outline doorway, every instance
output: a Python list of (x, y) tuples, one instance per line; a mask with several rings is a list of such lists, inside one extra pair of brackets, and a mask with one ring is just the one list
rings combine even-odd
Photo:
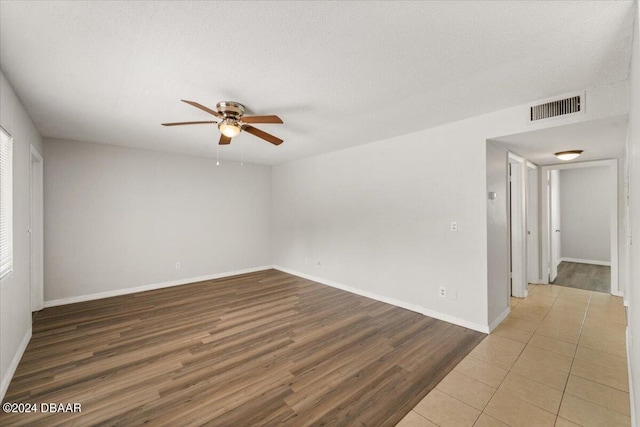
[[(541, 235), (543, 240), (542, 249), (543, 265), (547, 267), (544, 276), (547, 283), (551, 283), (620, 295), (618, 280), (618, 229), (617, 182), (618, 178), (617, 159), (546, 166), (542, 168), (544, 180), (542, 187), (544, 194), (542, 212), (545, 218)], [(575, 172), (594, 172), (601, 171), (596, 181), (590, 183), (580, 174), (570, 179), (580, 181), (581, 187), (563, 185), (563, 176), (566, 182)], [(572, 207), (566, 199), (576, 199), (576, 192), (581, 193), (583, 197), (590, 196), (591, 204), (589, 208)], [(604, 224), (597, 231), (595, 225), (588, 226), (590, 220), (592, 224)], [(579, 215), (573, 212), (579, 210)]]
[(32, 145), (30, 148), (30, 218), (28, 231), (30, 238), (30, 275), (31, 297), (31, 311), (36, 312), (43, 308), (43, 215), (43, 158)]
[(524, 299), (528, 293), (528, 284), (535, 283), (541, 283), (539, 272), (538, 205), (538, 166), (513, 153), (508, 152), (508, 191), (509, 199), (508, 203), (509, 225), (509, 272), (511, 296)]

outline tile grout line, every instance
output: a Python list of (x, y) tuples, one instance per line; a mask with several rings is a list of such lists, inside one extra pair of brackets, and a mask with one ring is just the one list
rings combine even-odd
[[(582, 336), (589, 310), (592, 306), (593, 291), (580, 289), (581, 290), (589, 292), (589, 299), (588, 299), (584, 315), (580, 323), (580, 329), (578, 335), (578, 341), (575, 345), (575, 348), (571, 357), (571, 362), (566, 380), (562, 391), (562, 395), (559, 404), (558, 408), (558, 412), (555, 414), (556, 418), (556, 423), (559, 418), (567, 419), (560, 416), (560, 409), (564, 400), (566, 394), (568, 394), (566, 390), (567, 390), (568, 382), (572, 374), (572, 369), (580, 342)], [(531, 336), (525, 344), (523, 351), (529, 346), (533, 337), (536, 333), (540, 327), (543, 322), (551, 311), (551, 308), (555, 305), (558, 300), (565, 300), (558, 295), (558, 296), (553, 297), (553, 303), (549, 307), (546, 312), (541, 321), (538, 323)], [(542, 336), (562, 342), (573, 344), (573, 343), (558, 338), (541, 335)], [(606, 409), (614, 411), (619, 413), (618, 411), (611, 409), (594, 402), (590, 402)], [(546, 411), (550, 413), (549, 411), (534, 404), (533, 403), (525, 402), (531, 404), (531, 405)], [(553, 351), (531, 344), (534, 347), (544, 350), (553, 352)], [(528, 377), (524, 377), (530, 380), (540, 384), (546, 385)], [(518, 341), (511, 338), (504, 336), (500, 336), (503, 338), (513, 339), (511, 340), (518, 342)], [(510, 368), (507, 372), (513, 372)], [(590, 381), (594, 381), (593, 380), (586, 378), (584, 378)], [(601, 383), (595, 381), (596, 384), (601, 384)], [(602, 384), (610, 388), (607, 384)], [(567, 301), (572, 301), (574, 300), (567, 299)], [(516, 305), (518, 306), (521, 304), (520, 302)], [(617, 390), (616, 386), (612, 388)], [(609, 354), (613, 354), (605, 352), (603, 353)], [(558, 352), (559, 355), (563, 353)], [(500, 385), (505, 381), (503, 380)], [(570, 421), (573, 422), (577, 424), (575, 421)], [(583, 377), (576, 375), (581, 378)], [(597, 351), (599, 350), (593, 349)]]
[[(531, 340), (542, 323), (549, 313), (551, 309), (558, 299), (558, 296), (553, 297), (553, 302), (546, 311), (540, 322), (538, 323), (531, 336), (516, 359), (511, 367), (513, 367), (522, 354), (529, 344)], [(516, 396), (513, 397), (516, 398), (535, 407), (543, 410), (555, 416), (556, 420), (554, 421), (554, 425), (556, 424), (560, 407), (560, 404), (558, 408), (558, 413), (554, 414), (548, 411), (544, 408), (539, 407), (539, 406), (529, 402), (524, 401)], [(550, 387), (550, 386), (532, 379), (522, 376), (525, 378), (540, 384)], [(513, 371), (509, 368), (507, 375)], [(533, 347), (540, 348), (534, 345), (532, 345)], [(514, 374), (519, 375), (515, 371)], [(503, 380), (500, 385), (505, 381)], [(564, 390), (563, 395), (564, 397)]]
[[(557, 425), (557, 419), (560, 418), (560, 411), (565, 398), (568, 382), (570, 379), (573, 366), (577, 352), (585, 321), (586, 323), (587, 314), (589, 310), (591, 302), (592, 294), (590, 292), (589, 298), (583, 319), (581, 323), (580, 331), (578, 335), (578, 341), (574, 350), (569, 371), (562, 394), (560, 402), (558, 407), (558, 411), (556, 421)], [(579, 424), (573, 420), (568, 420), (577, 424)]]
[[(504, 381), (511, 371), (511, 366), (512, 368), (515, 363), (515, 361), (514, 362), (508, 369), (504, 369), (508, 372), (507, 373), (495, 389), (495, 390), (484, 406), (476, 420), (475, 420), (473, 425), (475, 425), (483, 413), (484, 414), (485, 414), (485, 410), (499, 389), (500, 387), (504, 382)], [(522, 349), (519, 353), (515, 360), (516, 360), (517, 361), (526, 347), (531, 338), (530, 337), (528, 342), (527, 340), (527, 343), (523, 343), (524, 344), (523, 348)], [(480, 359), (477, 359), (470, 354), (469, 354), (465, 357), (470, 357), (488, 364), (492, 366), (491, 364)], [(507, 337), (501, 336), (501, 338), (510, 339), (515, 342), (517, 342), (522, 343), (522, 342), (517, 341)], [(497, 420), (504, 423), (505, 424), (510, 425), (505, 422), (500, 420)], [(519, 306), (520, 305), (522, 301), (515, 305)], [(488, 417), (495, 418), (490, 416), (492, 415), (487, 414)], [(537, 331), (538, 325), (534, 331), (534, 334), (536, 329)], [(486, 336), (490, 336), (490, 334)], [(517, 398), (520, 400), (522, 399)], [(546, 317), (546, 312), (545, 315)], [(503, 369), (505, 368), (500, 368)]]
[[(591, 307), (591, 299), (593, 295), (593, 290), (591, 293), (583, 321), (580, 331), (579, 340), (578, 344), (576, 346), (576, 352), (574, 352), (574, 357), (572, 361), (571, 369), (575, 360), (575, 354), (577, 354), (577, 350), (580, 345), (580, 340), (582, 337), (582, 331), (584, 328), (589, 310)], [(626, 391), (613, 386), (596, 381), (589, 378), (584, 377), (580, 375), (573, 374), (572, 374), (570, 370), (570, 376), (575, 375), (575, 376), (600, 385), (624, 392)], [(591, 403), (606, 409), (606, 410), (615, 412), (624, 416), (628, 416), (616, 410), (592, 401), (586, 400)], [(617, 356), (618, 355), (595, 349), (591, 350), (599, 351), (606, 354), (611, 355)], [(565, 389), (562, 396), (561, 405), (566, 393), (566, 384)], [(585, 399), (579, 396), (574, 396), (578, 398), (585, 400)], [(581, 346), (585, 348), (589, 348), (590, 347)], [(567, 380), (567, 386), (568, 384), (569, 377)]]
[[(589, 311), (592, 307), (593, 291), (585, 290), (590, 293), (589, 298), (587, 302), (587, 307), (584, 315), (580, 324), (581, 325), (580, 330), (578, 336), (578, 342), (572, 356), (571, 364), (569, 369), (569, 373), (563, 390), (559, 408), (560, 409), (564, 400), (566, 394), (567, 396), (567, 390), (568, 382), (571, 376), (572, 375), (600, 385), (624, 392), (626, 391), (613, 386), (606, 384), (572, 373), (572, 368), (575, 361), (575, 357), (577, 353), (578, 347), (581, 347), (580, 340), (583, 334), (583, 330), (585, 326)], [(588, 402), (606, 409), (610, 411), (616, 412), (626, 417), (626, 414), (617, 411), (617, 410), (609, 408), (606, 406), (604, 406), (599, 403), (587, 400)], [(591, 349), (596, 351), (600, 351), (606, 354), (617, 356), (618, 355), (595, 349)], [(561, 340), (556, 338), (558, 341), (569, 342), (567, 341)], [(559, 411), (558, 411), (557, 417), (560, 418)], [(572, 422), (577, 423), (576, 421), (569, 420)], [(590, 347), (581, 346), (585, 348), (589, 348)], [(583, 399), (579, 396), (575, 396), (579, 398)], [(556, 300), (561, 298), (557, 297)], [(572, 393), (570, 395), (574, 396)], [(564, 417), (561, 418), (565, 419)]]
[[(437, 386), (433, 389), (436, 390), (436, 389), (440, 392), (465, 405), (475, 410), (480, 411), (478, 415), (474, 420), (472, 426), (476, 424), (481, 415), (484, 413), (484, 409), (480, 410), (461, 400), (456, 397), (451, 395), (445, 391), (437, 388)], [(434, 420), (426, 419), (432, 422), (437, 425), (439, 425), (433, 421)], [(465, 374), (460, 374), (463, 375)], [(466, 377), (469, 378), (471, 377)], [(427, 417), (422, 417), (425, 418)]]
[[(492, 397), (487, 403), (481, 413), (485, 413), (484, 411), (495, 394), (499, 389), (510, 372), (514, 372), (511, 369), (515, 364), (529, 344), (533, 336), (539, 328), (542, 323), (548, 315), (551, 309), (558, 299), (560, 299), (558, 294), (558, 296), (552, 296), (553, 302), (547, 309), (545, 313), (540, 322), (534, 322), (538, 324), (537, 325), (533, 332), (531, 336), (525, 344), (515, 361), (507, 371), (507, 374), (496, 389), (496, 392), (493, 393)], [(546, 409), (532, 403), (524, 401), (516, 396), (514, 397), (523, 402), (529, 404), (546, 412), (555, 416), (556, 418), (554, 424), (557, 423), (557, 419), (559, 416), (560, 408), (562, 404), (562, 400), (564, 399), (565, 392), (569, 377), (571, 374), (571, 370), (577, 349), (578, 344), (576, 344), (576, 348), (574, 351), (568, 373), (567, 380), (562, 391), (562, 396), (558, 408), (558, 412), (554, 414)], [(580, 337), (583, 325), (585, 320), (589, 305), (591, 297), (591, 290), (589, 297), (589, 302), (587, 302), (587, 310), (585, 310), (585, 314), (582, 321), (581, 326), (579, 337)], [(550, 387), (550, 386), (530, 378), (524, 377), (537, 383)], [(543, 350), (550, 351), (546, 349), (532, 345), (533, 347), (540, 348)], [(501, 336), (503, 338), (512, 339), (507, 337)], [(511, 339), (515, 342), (519, 342), (519, 341)], [(474, 356), (468, 355), (469, 358)], [(518, 306), (523, 302), (519, 302)], [(502, 422), (504, 421), (498, 420)]]
[[(504, 382), (506, 378), (512, 370), (511, 369), (515, 364), (531, 341), (531, 339), (537, 330), (544, 319), (548, 314), (552, 305), (557, 301), (558, 297), (553, 297), (554, 300), (551, 306), (546, 310), (545, 314), (534, 330), (531, 336), (526, 343), (523, 343), (524, 345), (522, 349), (519, 353), (514, 362), (507, 370), (506, 368), (507, 373), (496, 388), (491, 397), (484, 406), (478, 417), (474, 423), (474, 426), (482, 414), (485, 414), (485, 410), (488, 405), (491, 401), (501, 386)], [(525, 401), (514, 395), (514, 398), (543, 410), (551, 414), (556, 416), (556, 421), (554, 421), (554, 426), (557, 421), (558, 414), (553, 414), (545, 409), (531, 403)], [(522, 343), (522, 342), (512, 339), (512, 341)], [(501, 420), (497, 420), (503, 423), (509, 425), (505, 422)], [(470, 353), (466, 357), (473, 357)], [(502, 338), (511, 339), (507, 337), (502, 336)], [(517, 304), (518, 307), (522, 302), (522, 301)], [(539, 383), (538, 380), (534, 382)], [(492, 415), (487, 414), (488, 417)], [(480, 360), (479, 358), (475, 360)], [(564, 397), (564, 390), (563, 395)]]
[(424, 416), (413, 409), (410, 412), (416, 413), (415, 414), (429, 422), (434, 424), (438, 426), (440, 425), (436, 423), (429, 419), (425, 417)]
[[(495, 389), (491, 396), (487, 401), (487, 402), (483, 407), (483, 409), (478, 409), (461, 400), (456, 397), (451, 395), (440, 389), (438, 389), (438, 385), (434, 388), (452, 398), (472, 408), (480, 411), (474, 422), (471, 426), (475, 426), (482, 414), (485, 414), (484, 410), (485, 410), (489, 403), (493, 398), (499, 387), (505, 379), (503, 378), (500, 383)], [(473, 359), (487, 364), (493, 367), (500, 368), (480, 359), (475, 358), (469, 353), (465, 358), (465, 359), (469, 357)], [(460, 372), (455, 371), (459, 374), (471, 379), (479, 382), (492, 388), (494, 387), (479, 380), (468, 376)], [(491, 334), (488, 334), (479, 344), (487, 338)], [(507, 376), (511, 369), (505, 369), (507, 371)], [(487, 416), (491, 416), (488, 413)], [(501, 338), (506, 338), (505, 336)], [(501, 368), (499, 369), (503, 369), (505, 368)], [(428, 420), (432, 422), (432, 420)]]

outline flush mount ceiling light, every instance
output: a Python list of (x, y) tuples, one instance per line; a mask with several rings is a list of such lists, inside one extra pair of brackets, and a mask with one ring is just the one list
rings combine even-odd
[(582, 154), (583, 150), (570, 150), (566, 151), (556, 152), (555, 155), (558, 159), (565, 161), (573, 160), (574, 159), (578, 157)]

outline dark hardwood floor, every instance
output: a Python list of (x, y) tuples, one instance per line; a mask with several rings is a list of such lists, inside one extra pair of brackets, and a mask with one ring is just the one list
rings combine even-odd
[(606, 293), (611, 293), (610, 277), (611, 279), (611, 267), (607, 266), (579, 263), (562, 261), (558, 266), (558, 274), (553, 283), (555, 285), (575, 288)]
[(59, 403), (82, 403), (81, 413), (58, 413), (0, 414), (0, 425), (52, 426), (57, 425), (114, 425), (131, 426), (144, 424), (174, 426), (196, 425), (235, 426), (272, 425), (344, 425), (391, 426), (398, 422), (462, 359), (484, 338), (483, 334), (376, 301), (273, 270), (228, 278), (46, 309), (37, 316), (33, 328), (33, 336), (4, 398), (4, 402)]

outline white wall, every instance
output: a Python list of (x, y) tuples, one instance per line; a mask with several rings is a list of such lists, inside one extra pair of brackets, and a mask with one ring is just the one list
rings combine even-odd
[[(216, 167), (215, 159), (184, 156), (104, 145), (45, 139), (45, 303), (58, 300), (194, 278), (270, 265), (271, 167), (225, 161)], [(181, 262), (181, 269), (176, 269), (176, 262)]]
[(625, 239), (628, 245), (628, 285), (625, 297), (629, 304), (628, 319), (628, 358), (630, 365), (632, 386), (631, 391), (634, 401), (632, 401), (632, 420), (635, 415), (636, 426), (640, 421), (640, 359), (640, 45), (639, 41), (640, 33), (640, 15), (636, 4), (633, 42), (630, 75), (630, 105), (628, 134), (626, 152), (627, 168), (629, 183), (629, 229), (632, 239)]
[(0, 72), (0, 125), (13, 136), (13, 188), (14, 194), (13, 209), (14, 273), (0, 283), (0, 401), (4, 395), (22, 352), (21, 345), (26, 344), (31, 332), (30, 266), (29, 241), (27, 231), (29, 224), (29, 190), (30, 144), (42, 155), (42, 140), (35, 127), (4, 75)]
[[(449, 138), (445, 129), (439, 128), (274, 167), (273, 176), (274, 229), (273, 234), (275, 264), (295, 271), (330, 280), (355, 288), (467, 320), (475, 325), (486, 325), (487, 315), (485, 214), (474, 211), (473, 207), (485, 203), (486, 184), (484, 164), (485, 144), (470, 144), (464, 139)], [(458, 301), (437, 298), (439, 285), (447, 287), (449, 293), (458, 292)], [(451, 221), (458, 221), (459, 232), (449, 231)]]
[[(485, 331), (495, 319), (488, 311), (488, 258), (495, 256), (487, 247), (487, 198), (486, 139), (625, 113), (628, 107), (627, 86), (625, 82), (611, 86), (588, 89), (589, 108), (584, 116), (527, 125), (528, 104), (521, 106), (369, 144), (276, 166), (273, 170), (273, 263), (286, 269), (383, 297), (470, 327)], [(446, 286), (451, 297), (457, 292), (457, 299), (437, 297), (439, 286)], [(451, 221), (458, 221), (459, 232), (449, 231)]]
[(610, 262), (611, 258), (610, 200), (611, 186), (610, 171), (608, 167), (593, 167), (591, 168), (565, 169), (560, 171), (560, 201), (562, 242), (561, 243), (561, 258), (567, 258), (587, 261)]

